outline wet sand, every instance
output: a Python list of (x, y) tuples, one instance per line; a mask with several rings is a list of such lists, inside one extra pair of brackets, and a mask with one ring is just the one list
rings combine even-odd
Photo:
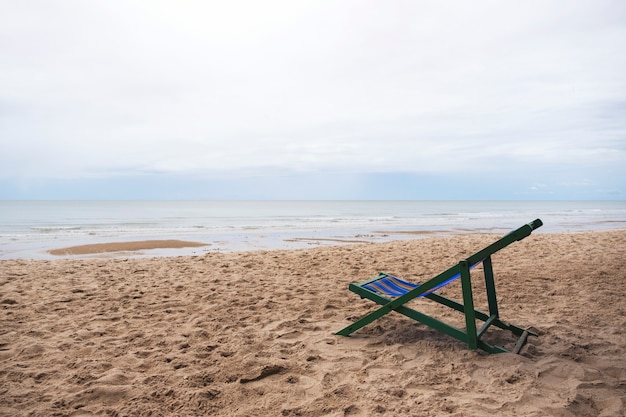
[(209, 246), (210, 245), (205, 243), (175, 240), (144, 240), (142, 241), (116, 242), (82, 245), (80, 245), (50, 250), (47, 253), (58, 256), (95, 254), (128, 251), (134, 251), (158, 249), (172, 249)]

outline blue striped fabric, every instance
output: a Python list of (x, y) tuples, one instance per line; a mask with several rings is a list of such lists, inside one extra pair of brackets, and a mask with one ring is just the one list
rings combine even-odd
[(364, 287), (369, 290), (377, 293), (389, 296), (398, 297), (417, 287), (418, 284), (411, 283), (390, 275), (386, 275), (377, 280), (365, 285)]
[[(421, 285), (406, 281), (392, 275), (384, 274), (381, 278), (364, 285), (363, 287), (375, 293), (392, 297), (399, 297), (416, 288)], [(460, 272), (440, 284), (416, 297), (422, 297), (438, 290), (460, 277)], [(470, 269), (483, 262), (481, 261), (470, 266)]]

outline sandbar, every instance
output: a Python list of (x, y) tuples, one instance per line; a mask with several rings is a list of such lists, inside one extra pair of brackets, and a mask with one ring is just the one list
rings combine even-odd
[(81, 245), (49, 250), (48, 253), (58, 256), (77, 255), (93, 254), (126, 251), (134, 251), (154, 249), (170, 249), (192, 247), (196, 247), (209, 246), (205, 243), (177, 240), (145, 240), (143, 241), (115, 242)]

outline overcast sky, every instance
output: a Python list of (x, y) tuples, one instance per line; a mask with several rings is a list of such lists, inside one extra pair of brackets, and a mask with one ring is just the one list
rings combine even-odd
[(246, 198), (377, 199), (626, 199), (626, 1), (320, 1), (0, 0), (0, 199), (41, 198)]

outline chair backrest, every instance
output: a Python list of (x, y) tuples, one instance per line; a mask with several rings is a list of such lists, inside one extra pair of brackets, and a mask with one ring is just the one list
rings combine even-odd
[[(467, 258), (464, 262), (468, 262), (470, 270), (482, 263), (493, 254), (516, 241), (521, 240), (530, 235), (532, 231), (543, 225), (541, 219), (537, 219), (521, 227), (510, 232), (495, 242)], [(373, 292), (391, 297), (400, 297), (417, 288), (420, 284), (412, 283), (386, 273), (381, 273), (378, 277), (369, 281), (359, 284), (359, 286)], [(458, 266), (454, 266), (427, 282), (435, 281), (432, 287), (425, 285), (429, 288), (419, 294), (413, 294), (412, 297), (416, 298), (428, 295), (438, 290), (459, 278), (461, 274)]]

